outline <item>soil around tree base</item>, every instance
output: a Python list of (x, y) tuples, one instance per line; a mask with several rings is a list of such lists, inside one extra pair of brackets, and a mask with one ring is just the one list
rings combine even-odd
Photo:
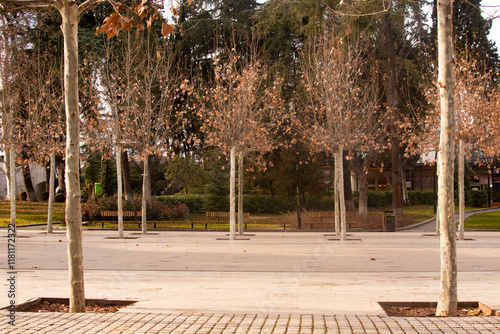
[[(380, 305), (384, 310), (388, 316), (403, 317), (431, 317), (435, 316), (437, 304), (436, 302), (379, 302)], [(461, 317), (472, 316), (487, 316), (498, 315), (498, 311), (492, 309), (483, 303), (477, 302), (459, 302), (457, 309), (457, 316)]]
[[(50, 298), (42, 297), (27, 301), (27, 302), (16, 306), (16, 312), (56, 312), (69, 313), (69, 298)], [(135, 303), (137, 301), (123, 300), (116, 300), (94, 299), (86, 299), (86, 308), (85, 312), (90, 313), (115, 313), (119, 311), (119, 309), (126, 307)]]

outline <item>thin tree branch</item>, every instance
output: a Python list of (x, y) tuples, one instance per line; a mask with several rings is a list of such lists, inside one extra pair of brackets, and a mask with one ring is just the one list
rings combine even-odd
[(81, 18), (86, 12), (99, 4), (106, 2), (109, 2), (114, 5), (115, 3), (115, 1), (111, 0), (88, 0), (79, 5), (79, 18)]
[(44, 9), (55, 8), (55, 6), (56, 5), (47, 3), (43, 4), (29, 4), (4, 6), (1, 2), (0, 4), (0, 12), (14, 12), (27, 9)]
[(0, 12), (12, 12), (21, 10), (26, 9), (43, 9), (55, 7), (54, 6), (55, 1), (51, 0), (0, 0)]

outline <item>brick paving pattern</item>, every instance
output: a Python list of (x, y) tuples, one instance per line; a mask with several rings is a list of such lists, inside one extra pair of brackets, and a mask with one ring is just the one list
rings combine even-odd
[(0, 333), (20, 333), (24, 334), (39, 333), (70, 334), (89, 333), (113, 333), (134, 334), (153, 333), (226, 334), (230, 333), (239, 334), (298, 334), (302, 333), (381, 334), (475, 334), (500, 333), (500, 317), (461, 317), (455, 318), (411, 317), (361, 316), (283, 314), (219, 314), (197, 313), (161, 314), (124, 313), (120, 312), (103, 314), (91, 313), (70, 314), (64, 313), (17, 313), (15, 326), (9, 325), (5, 319), (0, 325)]

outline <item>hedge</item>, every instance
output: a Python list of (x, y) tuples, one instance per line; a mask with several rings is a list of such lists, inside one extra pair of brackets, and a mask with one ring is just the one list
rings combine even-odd
[[(164, 196), (156, 196), (155, 199), (166, 202), (171, 204), (181, 202), (188, 206), (190, 213), (202, 213), (208, 211), (229, 211), (229, 196), (218, 196), (207, 194), (195, 194), (187, 196), (180, 194)], [(260, 194), (244, 194), (244, 211), (254, 214), (274, 214), (286, 212), (293, 210), (295, 207), (295, 201), (283, 198)], [(236, 201), (239, 199), (236, 195)]]
[[(172, 205), (174, 205), (180, 202), (186, 204), (191, 214), (196, 213), (203, 213), (207, 211), (229, 211), (229, 196), (218, 196), (207, 194), (193, 194), (188, 196), (180, 194), (167, 196), (155, 196), (156, 200)], [(244, 211), (253, 214), (277, 214), (291, 211), (296, 208), (296, 197), (286, 198), (254, 193), (244, 194)], [(313, 211), (333, 211), (334, 206), (333, 201), (333, 196), (326, 196), (318, 198), (307, 197), (303, 205), (306, 210)], [(368, 191), (368, 207), (386, 207), (392, 205), (392, 191)], [(409, 205), (433, 205), (434, 201), (434, 191), (409, 191)], [(471, 191), (467, 193), (466, 202), (467, 206), (480, 207), (484, 207), (487, 203), (487, 195), (485, 191)], [(359, 203), (359, 191), (353, 192), (355, 204)]]
[(488, 195), (486, 191), (485, 190), (477, 191), (473, 191), (475, 190), (471, 191), (470, 191), (468, 195), (469, 205), (473, 207), (483, 207), (487, 205), (488, 201)]

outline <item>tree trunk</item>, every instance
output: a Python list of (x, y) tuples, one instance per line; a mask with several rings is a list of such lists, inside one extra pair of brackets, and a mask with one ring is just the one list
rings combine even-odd
[(462, 138), (459, 142), (459, 148), (458, 165), (459, 171), (458, 176), (459, 198), (459, 240), (464, 240), (465, 224), (465, 184), (464, 180), (465, 174), (465, 143)]
[(232, 147), (230, 151), (230, 240), (234, 240), (235, 238), (236, 221), (235, 206), (235, 167), (236, 161), (235, 154), (236, 148)]
[[(11, 188), (10, 175), (10, 149), (8, 149), (4, 148), (4, 162), (3, 169), (6, 179), (6, 187), (7, 191), (6, 198), (7, 201), (10, 201)], [(2, 121), (4, 121), (3, 118)], [(15, 194), (14, 197), (15, 199)]]
[(145, 174), (147, 171), (147, 181), (145, 185), (146, 192), (145, 195), (147, 205), (150, 206), (152, 205), (152, 196), (151, 181), (152, 183), (151, 176), (151, 171), (149, 162), (150, 158), (150, 157), (148, 154), (145, 159), (147, 160), (147, 164), (146, 162), (144, 166), (145, 172), (144, 170)]
[(338, 163), (339, 181), (338, 179), (339, 187), (339, 198), (340, 214), (341, 232), (340, 239), (345, 241), (346, 237), (346, 209), (344, 193), (344, 188), (343, 165), (343, 146), (339, 144), (338, 155), (338, 159), (339, 165)]
[(52, 224), (53, 220), (53, 211), (55, 195), (55, 172), (56, 158), (55, 153), (51, 153), (50, 155), (49, 182), (49, 190), (48, 207), (47, 228), (47, 232), (49, 233), (53, 233), (53, 228)]
[(149, 204), (148, 202), (148, 198), (150, 198), (150, 194), (148, 197), (148, 193), (150, 188), (148, 185), (150, 181), (149, 172), (149, 155), (146, 155), (144, 161), (143, 167), (144, 167), (143, 173), (142, 198), (142, 216), (141, 220), (142, 224), (142, 234), (145, 235), (147, 234), (147, 208)]
[(359, 216), (364, 218), (367, 217), (368, 197), (368, 184), (367, 175), (365, 171), (361, 171), (358, 175), (359, 193)]
[(38, 202), (38, 201), (34, 187), (32, 182), (30, 168), (29, 163), (23, 166), (23, 179), (28, 199), (29, 202)]
[(64, 41), (64, 79), (65, 107), (67, 127), (66, 152), (66, 172), (65, 177), (67, 194), (66, 199), (66, 215), (65, 219), (67, 230), (68, 256), (70, 287), (70, 312), (85, 312), (84, 274), (83, 267), (82, 234), (82, 223), (80, 193), (79, 166), (80, 130), (80, 121), (78, 87), (78, 6), (76, 2), (65, 1), (57, 4), (62, 18), (62, 23), (61, 27)]
[(441, 114), (440, 143), (440, 149), (438, 189), (438, 211), (440, 223), (440, 238), (441, 270), (440, 293), (436, 312), (436, 316), (457, 316), (457, 273), (456, 250), (456, 231), (455, 224), (453, 179), (454, 175), (455, 121), (456, 114), (454, 96), (453, 41), (452, 10), (453, 0), (438, 0), (437, 8), (438, 16), (438, 84), (440, 100)]
[(334, 166), (335, 164), (334, 171), (334, 206), (335, 228), (335, 232), (336, 236), (340, 237), (341, 230), (340, 217), (340, 208), (339, 183), (338, 162), (338, 157), (337, 153), (334, 153)]
[(352, 189), (350, 168), (350, 164), (348, 160), (343, 156), (343, 181), (344, 193), (346, 209), (348, 211), (354, 212), (356, 208), (355, 207), (354, 199)]
[(129, 164), (128, 153), (126, 149), (124, 149), (122, 155), (122, 171), (123, 183), (125, 199), (127, 201), (133, 201), (133, 191), (131, 183), (130, 174), (130, 168)]
[(66, 190), (65, 171), (65, 167), (63, 164), (59, 164), (59, 166), (56, 165), (56, 170), (58, 182), (58, 186), (59, 190), (60, 191), (64, 194), (66, 194)]
[(129, 201), (133, 201), (133, 191), (131, 183), (130, 172), (130, 165), (128, 157), (128, 152), (126, 149), (122, 151), (122, 176), (123, 180), (124, 194), (125, 200)]
[(395, 217), (395, 223), (397, 227), (401, 223), (403, 218), (403, 199), (402, 186), (401, 182), (402, 178), (401, 174), (402, 166), (401, 160), (400, 141), (397, 126), (394, 124), (399, 120), (398, 109), (399, 104), (397, 76), (395, 61), (396, 56), (392, 30), (391, 13), (386, 14), (384, 31), (386, 42), (388, 61), (388, 72), (386, 93), (388, 109), (391, 116), (389, 128), (391, 139), (391, 159), (392, 181), (392, 189), (393, 193), (392, 202), (393, 213)]
[(118, 231), (119, 237), (121, 240), (124, 236), (123, 225), (123, 196), (122, 173), (122, 159), (121, 155), (122, 151), (121, 145), (117, 144), (115, 145), (116, 157), (117, 183), (117, 198), (118, 220)]
[(297, 229), (301, 230), (302, 226), (301, 216), (302, 210), (301, 206), (300, 193), (300, 173), (299, 169), (300, 165), (299, 148), (299, 144), (297, 140), (296, 145), (296, 205), (297, 225)]
[(245, 235), (244, 234), (244, 230), (243, 203), (243, 193), (244, 181), (243, 177), (244, 173), (244, 156), (243, 152), (239, 152), (238, 175), (238, 234), (241, 236)]
[(403, 166), (403, 164), (401, 164), (401, 175), (402, 179), (401, 180), (402, 184), (403, 198), (403, 202), (404, 204), (408, 204), (409, 202), (409, 197), (408, 190), (406, 184), (406, 177), (405, 172)]
[[(15, 202), (16, 196), (15, 191), (11, 190), (11, 163), (10, 165), (11, 157), (10, 153), (12, 146), (10, 149), (7, 144), (12, 138), (12, 134), (11, 130), (13, 125), (13, 118), (11, 106), (10, 89), (10, 72), (12, 65), (10, 64), (11, 58), (11, 49), (13, 44), (10, 40), (11, 29), (2, 29), (3, 36), (2, 37), (3, 43), (2, 47), (3, 54), (2, 75), (0, 85), (2, 88), (1, 96), (3, 105), (1, 117), (2, 131), (2, 136), (1, 141), (5, 143), (1, 147), (4, 151), (4, 161), (3, 170), (6, 177), (7, 189), (6, 199), (10, 201), (12, 196)], [(7, 16), (2, 16), (2, 20), (1, 23), (4, 28), (8, 26)], [(15, 180), (15, 171), (12, 178)]]
[[(10, 178), (10, 185), (11, 193), (14, 194), (16, 193), (15, 162), (15, 151), (13, 147), (12, 146), (9, 150), (9, 170), (10, 174), (15, 176)], [(10, 198), (10, 224), (13, 228), (14, 226), (14, 232), (16, 229), (16, 197), (17, 196), (13, 195)]]
[[(441, 224), (439, 221), (439, 203), (437, 203), (437, 197), (435, 194), (436, 200), (436, 210), (435, 208), (436, 214), (436, 237), (438, 237), (442, 234), (440, 232), (441, 228)], [(438, 165), (439, 167), (439, 155), (436, 160), (436, 168), (436, 172), (434, 180), (434, 188), (436, 188), (436, 179), (439, 180), (439, 170), (437, 167)], [(433, 192), (436, 193), (436, 191)]]

